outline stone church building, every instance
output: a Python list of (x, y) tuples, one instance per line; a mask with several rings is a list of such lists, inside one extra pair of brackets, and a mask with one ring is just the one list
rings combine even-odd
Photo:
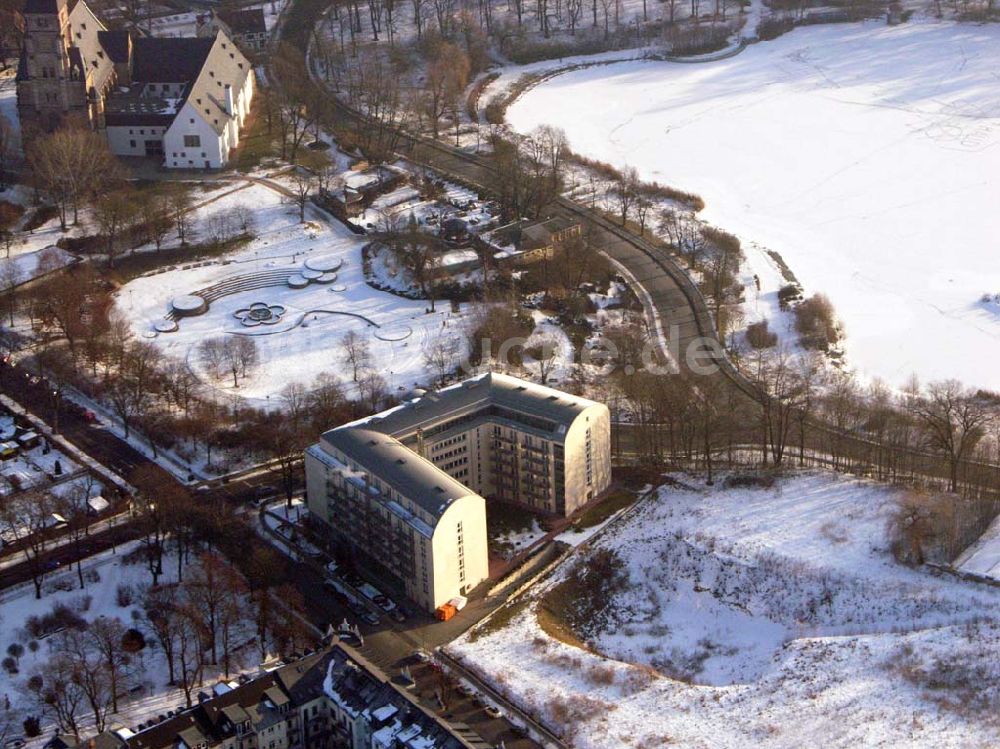
[(203, 169), (225, 167), (240, 138), (240, 131), (249, 112), (255, 89), (254, 69), (232, 40), (220, 31), (209, 38), (145, 38), (129, 30), (108, 30), (83, 0), (26, 0), (23, 11), (25, 26), (24, 40), (17, 76), (18, 113), (24, 133), (48, 131), (73, 120), (105, 134), (113, 154), (154, 158), (169, 168)]

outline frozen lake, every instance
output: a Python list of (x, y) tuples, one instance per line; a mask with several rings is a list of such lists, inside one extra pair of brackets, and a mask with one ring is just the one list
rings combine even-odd
[(527, 92), (507, 113), (511, 124), (522, 132), (545, 122), (564, 128), (575, 151), (616, 164), (636, 166), (643, 177), (701, 194), (707, 204), (702, 217), (742, 238), (781, 253), (808, 293), (823, 292), (831, 298), (846, 329), (848, 362), (862, 374), (900, 385), (914, 372), (924, 381), (953, 377), (971, 384), (1000, 390), (1000, 306), (980, 303), (983, 293), (1000, 294), (1000, 49), (1000, 27), (925, 22), (889, 28), (882, 23), (803, 28), (724, 61), (697, 65), (634, 61), (560, 75)]

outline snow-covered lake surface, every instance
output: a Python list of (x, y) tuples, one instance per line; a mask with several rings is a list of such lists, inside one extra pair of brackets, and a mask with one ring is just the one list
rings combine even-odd
[(926, 22), (892, 27), (876, 22), (800, 29), (724, 61), (695, 65), (635, 61), (581, 70), (553, 78), (526, 93), (507, 113), (511, 124), (521, 132), (546, 122), (564, 128), (575, 151), (620, 165), (635, 165), (643, 177), (703, 195), (707, 205), (702, 217), (744, 239), (780, 253), (809, 293), (826, 292), (846, 326), (848, 362), (866, 376), (878, 376), (897, 386), (915, 372), (924, 380), (954, 377), (974, 385), (1000, 388), (1000, 308), (979, 303), (983, 293), (1000, 291), (1000, 265), (997, 261), (1000, 184), (1000, 27)]

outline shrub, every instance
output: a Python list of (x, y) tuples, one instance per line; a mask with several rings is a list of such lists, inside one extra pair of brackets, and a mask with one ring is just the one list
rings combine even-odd
[(795, 327), (800, 337), (800, 344), (805, 348), (826, 351), (840, 339), (840, 333), (832, 304), (827, 297), (821, 294), (816, 294), (798, 305), (795, 310)]
[(756, 323), (749, 325), (746, 332), (747, 341), (752, 348), (759, 350), (774, 347), (778, 341), (778, 335), (770, 330), (768, 320), (764, 319)]
[(704, 226), (699, 230), (704, 240), (719, 250), (737, 256), (741, 255), (741, 245), (740, 241), (736, 236), (717, 228), (709, 226)]
[(25, 737), (30, 738), (34, 738), (41, 735), (40, 720), (37, 716), (29, 716), (23, 720), (22, 726)]
[(60, 248), (76, 254), (88, 254), (99, 253), (105, 251), (107, 242), (106, 238), (100, 235), (86, 235), (88, 236), (74, 237), (65, 236), (57, 239), (56, 246)]
[(55, 206), (47, 205), (42, 205), (33, 211), (23, 225), (23, 231), (32, 231), (39, 228), (45, 224), (58, 216), (58, 211)]
[(124, 651), (130, 653), (136, 653), (142, 650), (146, 647), (146, 641), (142, 632), (134, 628), (130, 628), (123, 634), (121, 644)]
[(616, 676), (614, 668), (610, 666), (594, 666), (586, 672), (586, 679), (593, 684), (603, 686), (609, 686), (615, 684)]
[(134, 596), (134, 592), (131, 586), (127, 584), (118, 584), (116, 591), (116, 602), (119, 607), (125, 608), (132, 605)]
[(39, 644), (36, 640), (32, 640), (28, 642), (28, 650), (32, 653), (36, 653), (39, 649)]
[(775, 475), (771, 473), (744, 473), (727, 476), (723, 484), (725, 488), (770, 488), (774, 486), (775, 480)]
[(75, 609), (81, 612), (88, 612), (91, 608), (93, 597), (88, 594), (73, 598), (72, 604)]
[[(25, 627), (31, 637), (38, 639), (43, 638), (56, 632), (67, 628), (80, 629), (85, 629), (87, 625), (85, 620), (64, 604), (56, 604), (49, 613), (39, 616), (32, 616), (27, 619)], [(37, 648), (37, 642), (32, 649), (32, 643), (28, 644), (33, 653)]]
[(794, 28), (794, 20), (789, 17), (780, 17), (770, 16), (761, 20), (757, 27), (757, 35), (759, 39), (766, 41), (773, 40), (790, 31)]
[(12, 657), (16, 660), (18, 660), (23, 656), (25, 651), (24, 646), (19, 643), (14, 642), (10, 644), (7, 649), (7, 654)]
[(7, 201), (0, 200), (0, 229), (6, 229), (12, 227), (21, 217), (26, 210), (21, 206)]
[(802, 292), (798, 285), (794, 284), (788, 284), (779, 289), (777, 296), (781, 310), (786, 310), (790, 309), (791, 305), (802, 298)]
[(19, 673), (18, 665), (14, 658), (8, 656), (3, 659), (0, 664), (7, 673), (11, 675), (15, 675)]

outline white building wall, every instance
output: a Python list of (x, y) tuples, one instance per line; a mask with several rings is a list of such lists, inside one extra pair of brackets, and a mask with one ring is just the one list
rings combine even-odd
[[(172, 168), (201, 169), (206, 168), (222, 168), (228, 159), (228, 149), (224, 145), (224, 140), (190, 103), (186, 103), (166, 132), (164, 139), (165, 167)], [(185, 146), (185, 136), (199, 136), (200, 146)]]
[(119, 156), (146, 156), (145, 140), (162, 140), (167, 129), (166, 127), (110, 126), (105, 129), (105, 134), (112, 153)]
[[(566, 515), (570, 514), (577, 508), (598, 496), (607, 489), (611, 481), (610, 412), (604, 404), (596, 404), (580, 413), (567, 431), (564, 443), (565, 469), (565, 497)], [(588, 466), (587, 433), (590, 430), (589, 471)]]
[[(432, 541), (433, 566), (432, 573), (432, 599), (429, 609), (435, 609), (455, 597), (471, 590), (488, 577), (488, 540), (486, 528), (485, 500), (479, 495), (470, 494), (452, 502), (438, 521)], [(464, 578), (460, 575), (458, 532), (460, 523), (462, 531), (462, 555), (464, 559)]]

